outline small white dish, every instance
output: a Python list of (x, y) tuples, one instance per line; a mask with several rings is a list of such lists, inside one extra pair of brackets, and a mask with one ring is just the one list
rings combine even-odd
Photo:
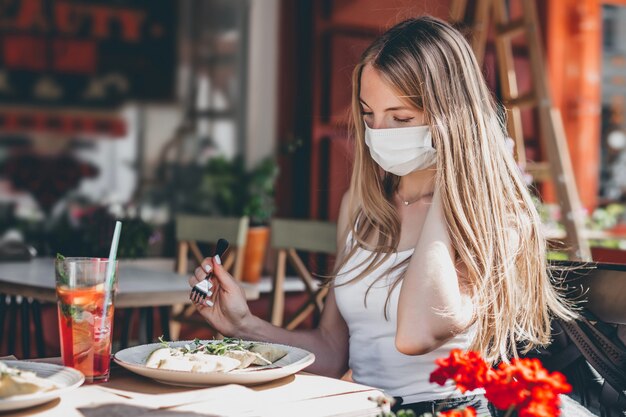
[[(227, 372), (215, 372), (207, 373), (167, 370), (145, 367), (146, 360), (153, 351), (161, 347), (161, 343), (153, 343), (125, 349), (116, 353), (114, 359), (119, 365), (133, 372), (166, 384), (189, 386), (204, 386), (228, 384), (254, 385), (278, 379), (292, 375), (307, 367), (314, 362), (315, 357), (312, 353), (299, 348), (277, 344), (270, 344), (288, 352), (286, 356), (271, 365), (260, 367), (255, 367)], [(172, 348), (180, 347), (193, 342), (189, 341), (169, 342)], [(248, 342), (257, 344), (261, 342)], [(201, 341), (205, 343), (210, 341)]]
[(50, 391), (14, 396), (0, 399), (0, 411), (4, 411), (17, 410), (42, 404), (50, 401), (69, 391), (73, 390), (81, 386), (85, 379), (83, 374), (75, 369), (58, 365), (39, 362), (34, 362), (11, 360), (2, 360), (8, 367), (33, 372), (39, 377), (53, 382), (58, 388)]

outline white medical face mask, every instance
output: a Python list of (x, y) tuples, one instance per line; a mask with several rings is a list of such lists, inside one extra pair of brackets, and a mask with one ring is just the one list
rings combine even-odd
[(420, 126), (383, 129), (370, 129), (365, 122), (365, 141), (372, 157), (383, 170), (398, 176), (404, 176), (416, 170), (427, 168), (436, 162), (436, 151), (432, 146), (432, 139), (429, 126)]

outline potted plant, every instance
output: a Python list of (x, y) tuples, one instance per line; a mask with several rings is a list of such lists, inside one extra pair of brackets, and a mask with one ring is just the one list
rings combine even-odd
[(278, 174), (278, 165), (273, 156), (265, 158), (251, 168), (247, 168), (243, 157), (228, 158), (219, 155), (202, 162), (190, 162), (183, 164), (164, 164), (159, 168), (158, 177), (162, 179), (160, 188), (153, 190), (148, 199), (154, 204), (168, 203), (171, 211), (208, 216), (231, 217), (249, 216), (250, 224), (245, 252), (243, 279), (250, 282), (257, 282), (260, 276), (265, 257), (269, 235), (269, 221), (275, 210), (274, 199), (275, 180)]
[(249, 216), (250, 224), (245, 251), (245, 258), (242, 279), (249, 282), (255, 282), (259, 280), (265, 258), (269, 236), (269, 222), (275, 210), (274, 196), (275, 184), (278, 173), (278, 165), (273, 157), (267, 157), (250, 169), (246, 168), (242, 157), (228, 159), (222, 156), (218, 156), (210, 159), (203, 169), (198, 183), (184, 205), (184, 211), (207, 215), (226, 216), (230, 217)]
[(269, 239), (269, 222), (275, 210), (274, 194), (275, 184), (278, 173), (278, 166), (273, 158), (269, 157), (262, 161), (246, 174), (246, 203), (242, 213), (250, 218), (250, 227), (248, 233), (243, 265), (242, 280), (249, 282), (259, 282)]

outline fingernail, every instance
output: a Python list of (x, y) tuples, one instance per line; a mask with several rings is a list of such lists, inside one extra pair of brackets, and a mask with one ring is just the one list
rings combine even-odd
[(212, 307), (214, 305), (212, 301), (210, 300), (206, 300), (205, 303), (207, 306)]
[(211, 272), (212, 269), (210, 265), (205, 265), (205, 267), (204, 268), (207, 273)]
[(213, 286), (212, 282), (209, 280), (207, 280), (207, 285), (208, 289), (211, 289)]
[(217, 264), (220, 265), (222, 264), (221, 259), (219, 255), (215, 255), (214, 259)]

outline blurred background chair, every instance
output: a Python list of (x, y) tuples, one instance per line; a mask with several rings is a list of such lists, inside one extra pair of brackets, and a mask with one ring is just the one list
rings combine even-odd
[[(186, 275), (191, 274), (196, 265), (200, 265), (205, 256), (211, 256), (212, 253), (202, 253), (198, 244), (206, 244), (214, 246), (220, 238), (226, 238), (230, 244), (229, 248), (223, 260), (223, 265), (233, 276), (236, 280), (240, 281), (243, 265), (244, 253), (249, 223), (248, 217), (237, 217), (229, 218), (209, 217), (193, 215), (177, 215), (176, 220), (176, 237), (178, 244), (176, 266), (176, 270), (179, 274)], [(181, 324), (186, 323), (197, 324), (206, 322), (192, 319), (195, 308), (191, 305), (185, 306), (177, 306), (172, 309), (172, 315), (170, 321), (170, 335), (173, 340), (177, 340), (180, 334)], [(194, 267), (190, 269), (189, 262), (189, 254), (190, 250), (195, 262)]]
[[(315, 278), (297, 251), (301, 251), (309, 254), (336, 255), (336, 224), (331, 222), (304, 220), (273, 219), (271, 223), (271, 248), (277, 251), (276, 260), (276, 266), (271, 297), (270, 320), (275, 326), (283, 326), (283, 322), (287, 323), (284, 327), (291, 330), (297, 327), (311, 314), (315, 314), (315, 321), (317, 321), (322, 310), (324, 300), (328, 292), (328, 287), (320, 285), (320, 280)], [(294, 316), (285, 320), (284, 314), (285, 308), (285, 295), (284, 286), (286, 274), (287, 260), (293, 266), (299, 278), (303, 281), (308, 298), (306, 302), (297, 310)]]
[[(41, 305), (38, 300), (27, 296), (22, 296), (8, 295), (0, 293), (0, 347), (4, 349), (10, 355), (14, 355), (22, 359), (29, 359), (35, 357), (45, 357), (45, 346), (43, 332), (41, 309)], [(31, 342), (33, 335), (35, 340), (36, 356), (33, 356), (31, 350)], [(21, 355), (18, 347), (18, 338), (21, 343)], [(5, 321), (8, 325), (5, 329)]]
[(178, 215), (176, 219), (176, 237), (178, 244), (176, 269), (179, 274), (189, 274), (188, 255), (190, 250), (197, 265), (201, 265), (203, 258), (212, 254), (202, 254), (198, 245), (200, 243), (215, 245), (220, 238), (229, 240), (230, 246), (223, 262), (225, 267), (232, 274), (235, 279), (240, 280), (243, 266), (243, 257), (249, 224), (248, 217), (238, 217), (226, 218), (191, 215)]

